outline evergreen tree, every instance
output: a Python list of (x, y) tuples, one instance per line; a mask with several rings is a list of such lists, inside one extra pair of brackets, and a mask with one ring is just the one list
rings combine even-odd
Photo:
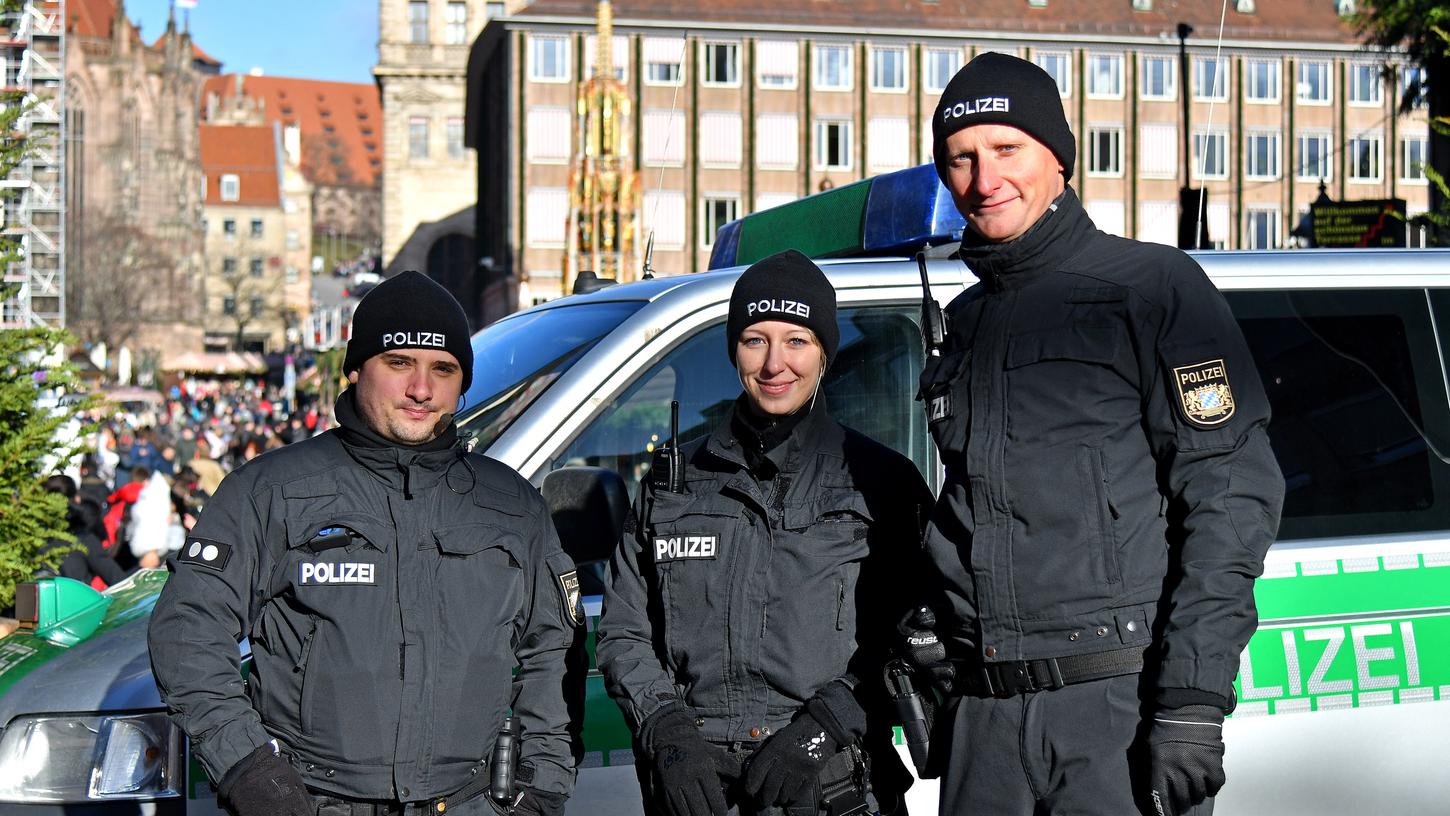
[(1407, 53), (1412, 63), (1424, 70), (1419, 77), (1408, 84), (1400, 103), (1401, 112), (1411, 111), (1422, 97), (1427, 102), (1432, 131), (1429, 141), (1429, 154), (1425, 171), (1430, 183), (1430, 211), (1412, 221), (1428, 228), (1439, 246), (1450, 246), (1450, 4), (1442, 0), (1367, 0), (1355, 20), (1367, 44), (1384, 48), (1401, 48)]
[[(76, 454), (75, 444), (60, 444), (60, 431), (92, 403), (85, 401), (63, 404), (62, 395), (77, 396), (84, 393), (63, 352), (70, 338), (62, 331), (45, 326), (0, 329), (0, 610), (13, 605), (15, 583), (29, 579), (42, 567), (55, 568), (67, 553), (63, 547), (45, 551), (51, 539), (74, 540), (67, 531), (66, 497), (43, 490), (43, 482), (52, 467)], [(0, 93), (0, 178), (8, 178), (24, 159), (29, 149), (19, 124), (31, 107), (23, 92)], [(22, 259), (18, 240), (0, 234), (0, 270)], [(19, 289), (16, 285), (0, 286), (0, 304), (11, 305)], [(0, 15), (15, 11), (17, 2), (0, 2)], [(4, 202), (8, 211), (16, 203), (13, 197)]]

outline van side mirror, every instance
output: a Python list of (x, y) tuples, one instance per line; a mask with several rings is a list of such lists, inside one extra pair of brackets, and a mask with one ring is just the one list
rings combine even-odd
[(618, 473), (606, 468), (586, 466), (572, 466), (550, 472), (544, 478), (541, 489), (564, 549), (578, 566), (606, 560), (612, 555), (617, 545), (630, 509), (626, 485)]

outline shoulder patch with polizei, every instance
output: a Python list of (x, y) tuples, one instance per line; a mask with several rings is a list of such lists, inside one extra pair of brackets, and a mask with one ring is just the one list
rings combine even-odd
[(1190, 424), (1202, 428), (1214, 428), (1228, 421), (1235, 413), (1235, 403), (1224, 361), (1220, 358), (1174, 368), (1173, 373), (1174, 384), (1179, 398), (1179, 407), (1184, 417)]
[(194, 537), (188, 537), (180, 553), (178, 561), (221, 572), (229, 560), (232, 550), (232, 546), (212, 539)]
[(574, 627), (584, 624), (585, 616), (581, 598), (580, 583), (576, 570), (556, 576), (561, 592), (561, 601), (568, 619)]

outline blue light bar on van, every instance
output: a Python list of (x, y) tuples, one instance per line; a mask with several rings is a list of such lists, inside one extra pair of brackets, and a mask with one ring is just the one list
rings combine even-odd
[(909, 254), (928, 244), (935, 245), (959, 240), (966, 224), (930, 164), (881, 175), (733, 220), (719, 230), (709, 264), (710, 270), (748, 264), (790, 247), (814, 258), (858, 257)]

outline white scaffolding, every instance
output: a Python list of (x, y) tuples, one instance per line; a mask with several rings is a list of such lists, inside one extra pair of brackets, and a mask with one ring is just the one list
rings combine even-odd
[(0, 56), (4, 63), (3, 91), (18, 93), (29, 110), (17, 123), (18, 134), (32, 147), (27, 158), (0, 182), (0, 232), (19, 244), (20, 256), (4, 270), (5, 283), (20, 286), (15, 295), (0, 305), (0, 329), (39, 326), (64, 327), (66, 318), (65, 283), (65, 31), (64, 0), (25, 0), (16, 11), (0, 14)]

